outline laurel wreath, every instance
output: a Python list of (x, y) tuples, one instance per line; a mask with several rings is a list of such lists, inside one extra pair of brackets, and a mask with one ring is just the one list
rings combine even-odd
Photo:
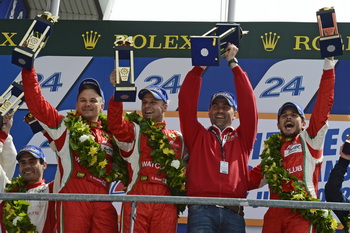
[[(5, 226), (6, 231), (9, 233), (25, 232), (28, 233), (37, 233), (36, 226), (31, 223), (31, 220), (27, 214), (28, 208), (30, 204), (23, 200), (4, 200), (3, 215), (3, 222)], [(5, 188), (5, 192), (26, 192), (27, 190), (25, 186), (25, 181), (20, 175), (16, 178), (12, 178), (11, 183), (6, 184)]]
[[(106, 157), (106, 153), (101, 147), (99, 143), (95, 142), (94, 137), (90, 133), (90, 127), (86, 120), (84, 119), (74, 111), (69, 111), (67, 116), (64, 120), (66, 126), (70, 133), (69, 143), (72, 149), (78, 153), (80, 160), (79, 162), (81, 166), (87, 167), (89, 172), (93, 175), (100, 178), (104, 178), (108, 182), (112, 182), (120, 179), (125, 186), (128, 182), (128, 176), (125, 164), (117, 148), (116, 143), (113, 137), (111, 139), (114, 147), (112, 159), (112, 163), (109, 163)], [(108, 129), (107, 119), (106, 115), (99, 113), (98, 119), (101, 123), (103, 131), (109, 132)], [(109, 138), (108, 134), (104, 134), (105, 138), (109, 139)]]
[(343, 231), (345, 232), (349, 232), (350, 226), (350, 213), (345, 217), (344, 218), (344, 219), (346, 223), (346, 225), (344, 225)]
[[(134, 112), (126, 114), (125, 119), (131, 122), (138, 124), (142, 133), (146, 134), (149, 146), (153, 149), (150, 154), (152, 157), (152, 163), (159, 163), (161, 167), (159, 173), (165, 172), (167, 183), (173, 196), (183, 196), (186, 194), (185, 189), (185, 182), (186, 180), (184, 163), (182, 159), (177, 159), (176, 154), (170, 144), (168, 138), (162, 130), (163, 130), (165, 126), (164, 123), (155, 123), (152, 118), (145, 118), (138, 115), (135, 110)], [(183, 204), (176, 204), (178, 212), (179, 213), (184, 211), (187, 205)], [(177, 136), (175, 134), (171, 136), (174, 138)]]
[[(310, 197), (306, 190), (306, 186), (304, 182), (300, 180), (296, 177), (291, 175), (287, 170), (283, 168), (283, 160), (280, 154), (280, 150), (283, 143), (281, 134), (275, 134), (264, 141), (265, 148), (260, 156), (261, 156), (261, 171), (265, 176), (270, 188), (272, 192), (277, 193), (279, 198), (282, 200), (314, 201), (321, 201)], [(301, 209), (293, 208), (297, 211), (307, 220), (310, 220), (311, 224), (315, 226), (318, 233), (334, 233), (338, 226), (337, 220), (332, 217), (330, 210), (320, 209)], [(287, 139), (288, 142), (293, 139)]]

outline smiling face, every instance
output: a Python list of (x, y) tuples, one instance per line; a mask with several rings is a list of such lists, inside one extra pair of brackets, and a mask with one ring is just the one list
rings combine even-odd
[(43, 173), (47, 166), (46, 162), (41, 163), (40, 159), (37, 158), (28, 152), (21, 155), (18, 161), (19, 165), (20, 175), (23, 177), (27, 184), (32, 184), (41, 181), (43, 178)]
[(300, 133), (304, 128), (306, 124), (305, 120), (300, 115), (296, 109), (294, 108), (286, 108), (281, 114), (278, 120), (277, 126), (283, 136), (288, 137), (294, 137)]
[(225, 129), (226, 127), (231, 126), (232, 122), (236, 117), (236, 112), (233, 107), (229, 105), (228, 101), (223, 97), (218, 97), (213, 100), (213, 101), (209, 109), (209, 116), (211, 123), (211, 124), (215, 125), (221, 130)]
[(79, 95), (76, 104), (76, 109), (79, 114), (81, 114), (84, 119), (91, 122), (93, 121), (97, 121), (99, 113), (103, 110), (104, 106), (102, 99), (94, 89), (84, 89)]
[(150, 93), (146, 93), (143, 98), (142, 101), (142, 107), (141, 105), (142, 113), (143, 117), (147, 118), (151, 118), (156, 122), (162, 122), (164, 117), (164, 114), (167, 110), (168, 105), (162, 100), (157, 99)]

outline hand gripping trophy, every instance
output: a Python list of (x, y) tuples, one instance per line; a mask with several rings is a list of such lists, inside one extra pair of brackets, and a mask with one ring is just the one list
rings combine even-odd
[(115, 54), (115, 59), (116, 81), (114, 97), (114, 101), (121, 102), (135, 102), (137, 89), (135, 85), (134, 74), (134, 63), (133, 48), (132, 43), (128, 40), (122, 40), (115, 43), (116, 47)]
[(23, 38), (19, 45), (14, 48), (12, 55), (12, 63), (17, 65), (23, 68), (30, 70), (33, 68), (33, 64), (35, 59), (40, 51), (45, 45), (48, 39), (52, 32), (52, 27), (55, 22), (57, 22), (58, 16), (54, 16), (49, 12), (45, 12), (41, 15), (38, 15), (34, 20)]
[(220, 64), (221, 57), (224, 56), (226, 47), (228, 42), (235, 45), (239, 48), (240, 41), (244, 34), (248, 34), (248, 31), (243, 31), (239, 24), (233, 23), (217, 23), (216, 26), (201, 36), (190, 36), (191, 50), (192, 66), (219, 66)]
[(2, 127), (3, 123), (3, 117), (8, 113), (12, 112), (16, 112), (20, 106), (24, 103), (24, 96), (23, 87), (21, 83), (14, 81), (10, 87), (0, 96), (0, 128)]

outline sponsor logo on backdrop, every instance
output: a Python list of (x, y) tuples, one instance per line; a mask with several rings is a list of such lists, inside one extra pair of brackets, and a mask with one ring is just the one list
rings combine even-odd
[(274, 50), (280, 37), (277, 33), (269, 32), (270, 33), (265, 33), (261, 38), (264, 48), (265, 51), (270, 52)]
[(115, 44), (118, 44), (118, 42), (123, 41), (130, 41), (131, 45), (135, 47), (133, 48), (139, 49), (143, 48), (152, 49), (190, 49), (191, 47), (190, 43), (190, 39), (188, 35), (164, 35), (160, 36), (156, 35), (146, 35), (138, 34), (133, 36), (117, 34), (113, 36), (115, 36)]
[[(290, 59), (277, 62), (270, 67), (254, 89), (255, 94), (257, 98), (257, 105), (260, 113), (272, 113), (277, 112), (278, 107), (284, 103), (290, 101), (294, 101), (301, 105), (304, 110), (317, 91), (322, 73), (324, 60), (312, 60)], [(291, 69), (291, 67), (299, 67), (296, 69)]]
[(13, 40), (12, 36), (13, 38), (17, 33), (15, 32), (1, 32), (0, 42), (0, 46), (16, 46), (16, 45), (13, 41)]
[(82, 34), (82, 36), (84, 44), (85, 49), (90, 50), (94, 49), (98, 41), (101, 36), (97, 31), (90, 30), (92, 31), (88, 31), (84, 34)]

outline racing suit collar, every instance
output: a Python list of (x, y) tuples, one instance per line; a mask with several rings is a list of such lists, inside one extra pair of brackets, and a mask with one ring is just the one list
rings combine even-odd
[(227, 126), (225, 129), (221, 131), (216, 125), (213, 125), (209, 127), (208, 130), (212, 129), (216, 131), (217, 133), (222, 134), (227, 133), (231, 131), (234, 131), (234, 128), (231, 126)]
[(25, 185), (25, 186), (27, 190), (41, 186), (45, 184), (45, 179), (42, 179), (41, 181), (33, 183), (34, 184), (29, 184)]

